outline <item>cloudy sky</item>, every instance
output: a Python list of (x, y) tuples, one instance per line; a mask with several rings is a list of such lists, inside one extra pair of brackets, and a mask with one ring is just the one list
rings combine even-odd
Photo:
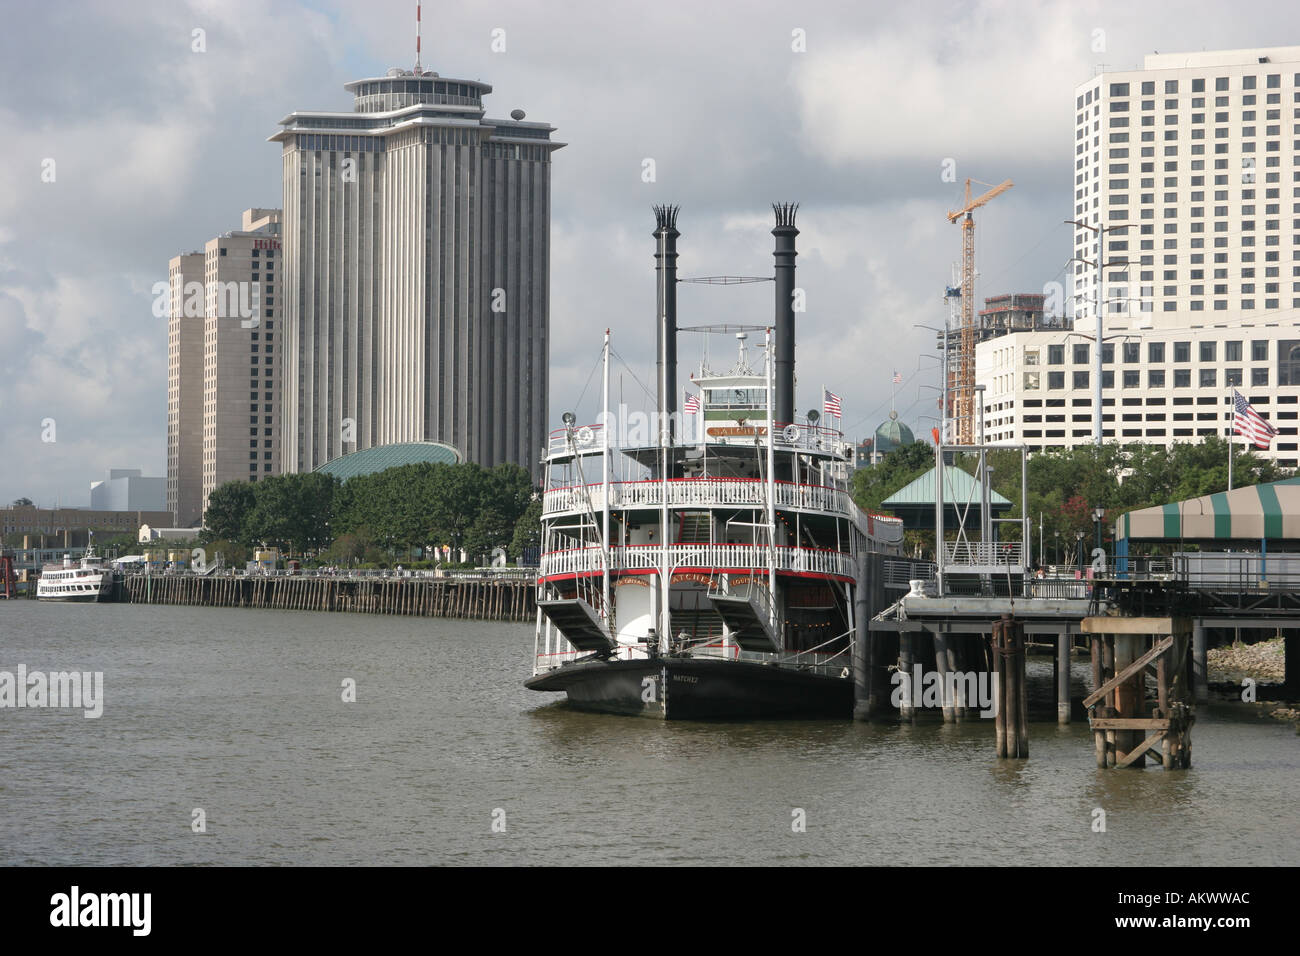
[[(653, 203), (678, 202), (682, 274), (771, 274), (771, 201), (800, 201), (799, 283), (808, 293), (798, 332), (799, 408), (814, 407), (822, 382), (842, 395), (849, 437), (865, 437), (888, 412), (898, 370), (897, 411), (920, 434), (936, 412), (933, 337), (913, 325), (939, 323), (960, 233), (943, 215), (958, 204), (962, 186), (943, 180), (944, 161), (954, 160), (957, 178), (1017, 184), (978, 217), (979, 296), (1040, 289), (1065, 274), (1072, 203), (1073, 88), (1101, 69), (1135, 69), (1145, 53), (1300, 43), (1300, 11), (1291, 0), (1252, 2), (835, 2), (479, 3), (442, 0), (424, 4), (424, 64), (445, 76), (489, 81), (488, 116), (519, 109), (558, 128), (553, 170), (552, 419), (571, 406), (592, 414), (592, 392), (578, 405), (606, 325), (633, 368), (623, 376), (629, 404), (653, 354)], [(86, 505), (89, 483), (114, 466), (165, 475), (167, 329), (152, 313), (152, 286), (166, 279), (167, 259), (237, 225), (243, 208), (281, 206), (279, 148), (265, 140), (293, 109), (349, 110), (342, 83), (414, 64), (414, 0), (247, 0), (92, 2), (6, 0), (0, 54), (0, 502), (27, 495), (42, 505)], [(682, 322), (767, 321), (773, 310), (770, 284), (734, 287), (682, 286)], [(699, 361), (698, 339), (683, 337), (683, 369)], [(644, 159), (655, 159), (656, 182), (641, 180)], [(193, 30), (205, 31), (206, 52), (192, 51)], [(497, 29), (504, 30), (505, 51), (491, 49)], [(53, 158), (54, 182), (41, 178)]]

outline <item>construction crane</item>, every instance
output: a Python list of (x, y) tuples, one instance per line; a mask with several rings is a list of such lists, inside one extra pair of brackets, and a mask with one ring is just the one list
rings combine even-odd
[(976, 340), (975, 317), (975, 292), (974, 221), (972, 212), (1013, 187), (1013, 181), (1007, 180), (972, 200), (971, 188), (972, 182), (987, 186), (992, 185), (968, 178), (965, 183), (965, 203), (962, 209), (950, 212), (946, 215), (951, 223), (962, 222), (962, 252), (960, 276), (960, 340), (957, 347), (957, 360), (954, 368), (947, 353), (944, 357), (949, 386), (948, 392), (954, 407), (952, 417), (957, 427), (957, 441), (961, 444), (973, 444), (975, 432), (975, 352)]

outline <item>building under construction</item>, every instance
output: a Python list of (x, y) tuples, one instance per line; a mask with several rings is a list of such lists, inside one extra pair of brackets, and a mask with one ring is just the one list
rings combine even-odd
[[(1046, 295), (1039, 293), (1009, 293), (986, 298), (967, 334), (963, 334), (960, 303), (961, 289), (954, 286), (947, 289), (945, 298), (950, 302), (950, 315), (947, 334), (938, 333), (938, 346), (942, 354), (946, 346), (943, 365), (947, 370), (948, 419), (957, 426), (950, 440), (967, 445), (959, 411), (964, 407), (961, 399), (966, 389), (974, 387), (963, 379), (963, 355), (980, 343), (1015, 332), (1042, 331), (1070, 331), (1074, 321), (1068, 317), (1045, 314)], [(973, 383), (973, 357), (970, 362)], [(975, 439), (973, 424), (970, 438)]]

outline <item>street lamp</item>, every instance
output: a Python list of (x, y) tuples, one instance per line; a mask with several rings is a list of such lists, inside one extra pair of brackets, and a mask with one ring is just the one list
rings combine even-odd
[(1102, 260), (1102, 251), (1104, 234), (1109, 231), (1121, 228), (1127, 230), (1128, 226), (1094, 226), (1079, 220), (1065, 220), (1066, 224), (1089, 230), (1097, 235), (1097, 257), (1096, 261), (1074, 256), (1072, 260), (1097, 268), (1096, 297), (1096, 337), (1094, 347), (1094, 372), (1095, 380), (1093, 384), (1095, 413), (1093, 430), (1094, 444), (1100, 447), (1102, 443), (1102, 377), (1103, 373), (1102, 360), (1104, 305), (1103, 295), (1104, 273), (1107, 268), (1118, 265), (1130, 265), (1129, 259)]
[(1060, 533), (1059, 529), (1054, 530), (1056, 564), (1058, 565), (1061, 563), (1060, 540)]
[(1083, 564), (1083, 554), (1082, 541), (1085, 535), (1084, 531), (1078, 530), (1076, 534), (1079, 567), (1082, 568)]
[(1096, 547), (1099, 551), (1103, 547), (1102, 536), (1102, 525), (1105, 519), (1105, 508), (1098, 507), (1093, 510), (1093, 515), (1096, 531)]
[(943, 353), (941, 363), (941, 397), (940, 446), (949, 439), (946, 428), (949, 412), (949, 400), (948, 391), (949, 377), (948, 358), (949, 354), (948, 345), (948, 328), (946, 323), (942, 329), (922, 324), (914, 324), (914, 328), (922, 328), (935, 332), (942, 337), (940, 347)]

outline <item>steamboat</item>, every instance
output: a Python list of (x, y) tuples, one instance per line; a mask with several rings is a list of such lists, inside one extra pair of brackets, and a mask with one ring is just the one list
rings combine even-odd
[[(851, 717), (853, 702), (852, 654), (857, 635), (866, 631), (869, 554), (900, 554), (904, 528), (898, 519), (863, 513), (852, 500), (849, 482), (853, 448), (818, 410), (795, 414), (795, 204), (775, 205), (775, 269), (771, 280), (712, 277), (718, 283), (774, 281), (775, 321), (753, 326), (677, 326), (677, 247), (677, 206), (656, 207), (658, 342), (656, 414), (611, 413), (609, 399), (610, 333), (605, 333), (602, 413), (587, 426), (568, 411), (544, 453), (545, 479), (533, 676), (524, 683), (536, 691), (566, 693), (571, 704), (582, 709), (666, 719)], [(733, 337), (739, 342), (734, 364), (718, 365), (706, 357), (691, 378), (681, 413), (677, 404), (677, 337), (680, 330)], [(749, 336), (761, 337), (761, 348), (749, 348)]]

